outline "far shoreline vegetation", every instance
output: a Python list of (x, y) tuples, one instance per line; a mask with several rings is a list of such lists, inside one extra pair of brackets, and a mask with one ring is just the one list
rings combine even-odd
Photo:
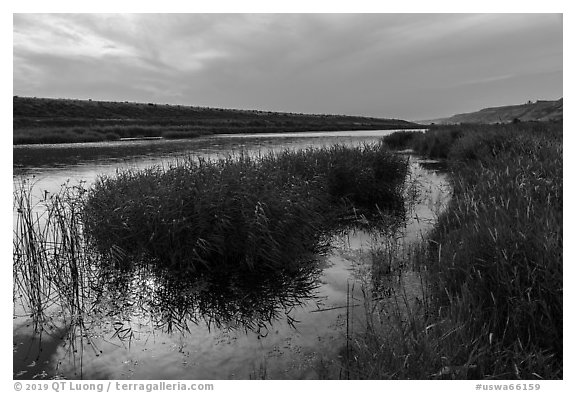
[(355, 116), (292, 113), (249, 110), (226, 109), (164, 104), (43, 98), (13, 96), (13, 145), (116, 141), (128, 138), (154, 138), (175, 139), (194, 138), (206, 135), (218, 134), (335, 131), (380, 130), (426, 128), (421, 125), (403, 120)]

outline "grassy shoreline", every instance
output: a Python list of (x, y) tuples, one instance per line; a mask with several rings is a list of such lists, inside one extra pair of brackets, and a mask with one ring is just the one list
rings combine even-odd
[(529, 123), (516, 125), (439, 127), (420, 135), (394, 135), (383, 140), (396, 148), (410, 148), (429, 157), (448, 159), (454, 191), (452, 200), (419, 252), (413, 254), (411, 263), (418, 266), (428, 289), (417, 302), (403, 297), (402, 293), (394, 294), (397, 306), (377, 307), (367, 315), (368, 323), (364, 332), (354, 337), (354, 357), (348, 357), (347, 365), (353, 378), (436, 379), (561, 379), (563, 375), (562, 230), (562, 129), (559, 123)]

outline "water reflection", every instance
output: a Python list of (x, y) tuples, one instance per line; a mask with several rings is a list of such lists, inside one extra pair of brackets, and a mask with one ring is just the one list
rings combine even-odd
[(312, 303), (317, 299), (318, 278), (321, 271), (317, 260), (310, 258), (303, 261), (297, 270), (263, 274), (226, 270), (206, 272), (199, 276), (177, 274), (168, 270), (144, 267), (121, 271), (114, 269), (105, 270), (88, 282), (77, 282), (73, 291), (83, 297), (76, 302), (83, 305), (74, 315), (63, 315), (64, 311), (59, 306), (61, 294), (71, 288), (54, 288), (46, 302), (55, 304), (37, 316), (38, 320), (19, 325), (14, 335), (14, 352), (15, 378), (51, 377), (58, 367), (53, 364), (53, 358), (60, 348), (68, 350), (59, 361), (75, 364), (70, 371), (78, 377), (85, 377), (94, 371), (82, 369), (83, 360), (94, 356), (99, 357), (103, 349), (112, 345), (130, 348), (134, 342), (146, 332), (152, 335), (192, 334), (204, 331), (201, 336), (208, 338), (212, 330), (221, 334), (253, 334), (260, 340), (268, 335), (273, 325), (281, 321), (293, 328), (296, 321), (293, 315), (299, 308)]
[(182, 140), (151, 140), (60, 144), (48, 145), (18, 145), (13, 147), (13, 170), (15, 178), (35, 176), (41, 187), (51, 191), (56, 190), (65, 180), (93, 182), (100, 174), (113, 174), (117, 168), (142, 168), (154, 165), (163, 165), (169, 161), (191, 155), (193, 156), (214, 158), (236, 152), (244, 151), (252, 154), (265, 153), (272, 150), (293, 149), (327, 146), (339, 143), (347, 145), (355, 145), (375, 142), (385, 135), (395, 132), (394, 130), (380, 131), (334, 132), (278, 134), (253, 134), (219, 135)]
[(24, 173), (31, 168), (61, 168), (66, 166), (106, 160), (121, 162), (128, 160), (155, 156), (173, 157), (186, 152), (205, 153), (225, 153), (245, 147), (252, 149), (282, 148), (330, 145), (336, 143), (353, 143), (375, 141), (398, 130), (385, 130), (381, 131), (356, 131), (256, 134), (227, 134), (201, 137), (193, 139), (169, 140), (144, 140), (101, 142), (34, 145), (14, 145), (13, 150), (13, 165), (15, 172)]
[(142, 318), (147, 319), (149, 326), (170, 333), (175, 330), (188, 332), (190, 324), (205, 325), (208, 330), (217, 329), (224, 331), (236, 330), (251, 331), (260, 336), (265, 336), (268, 328), (277, 320), (285, 317), (290, 324), (294, 321), (289, 314), (297, 307), (314, 298), (314, 291), (319, 285), (317, 280), (320, 270), (316, 261), (312, 257), (300, 263), (297, 270), (260, 273), (229, 269), (213, 270), (197, 275), (177, 273), (163, 268), (142, 267), (130, 272), (119, 273), (115, 271), (108, 275), (108, 281), (103, 283), (107, 296), (114, 301), (115, 306), (105, 305), (104, 309), (110, 308), (122, 311), (122, 316), (129, 325), (135, 315), (140, 323)]

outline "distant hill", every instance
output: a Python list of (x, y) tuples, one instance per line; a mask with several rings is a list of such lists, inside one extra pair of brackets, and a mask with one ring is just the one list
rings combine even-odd
[(563, 120), (563, 98), (556, 101), (539, 101), (518, 105), (486, 108), (476, 112), (459, 114), (446, 118), (417, 122), (421, 124), (431, 124), (429, 123), (442, 124), (475, 123), (484, 123), (488, 124), (495, 123), (508, 123), (516, 120), (523, 121), (538, 121), (559, 120)]
[(192, 138), (204, 135), (228, 133), (259, 133), (354, 130), (380, 130), (422, 128), (418, 124), (402, 120), (355, 116), (290, 113), (249, 110), (226, 109), (150, 103), (117, 102), (65, 99), (36, 98), (13, 96), (13, 144), (29, 144), (110, 141), (131, 138)]
[(212, 108), (178, 105), (167, 105), (151, 103), (116, 102), (83, 100), (20, 97), (13, 97), (13, 124), (15, 129), (35, 127), (97, 126), (126, 125), (161, 125), (202, 127), (211, 129), (228, 128), (233, 132), (237, 129), (267, 129), (264, 131), (337, 130), (413, 128), (417, 124), (402, 120), (340, 115), (322, 115), (228, 109)]

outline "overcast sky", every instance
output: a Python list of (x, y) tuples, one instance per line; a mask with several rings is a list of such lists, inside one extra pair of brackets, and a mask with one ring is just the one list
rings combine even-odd
[(562, 98), (562, 16), (558, 14), (123, 14), (14, 14), (13, 37), (14, 95), (124, 101), (152, 102), (217, 107), (313, 113), (351, 114), (412, 120), (431, 119), (493, 106), (524, 103), (529, 100)]

